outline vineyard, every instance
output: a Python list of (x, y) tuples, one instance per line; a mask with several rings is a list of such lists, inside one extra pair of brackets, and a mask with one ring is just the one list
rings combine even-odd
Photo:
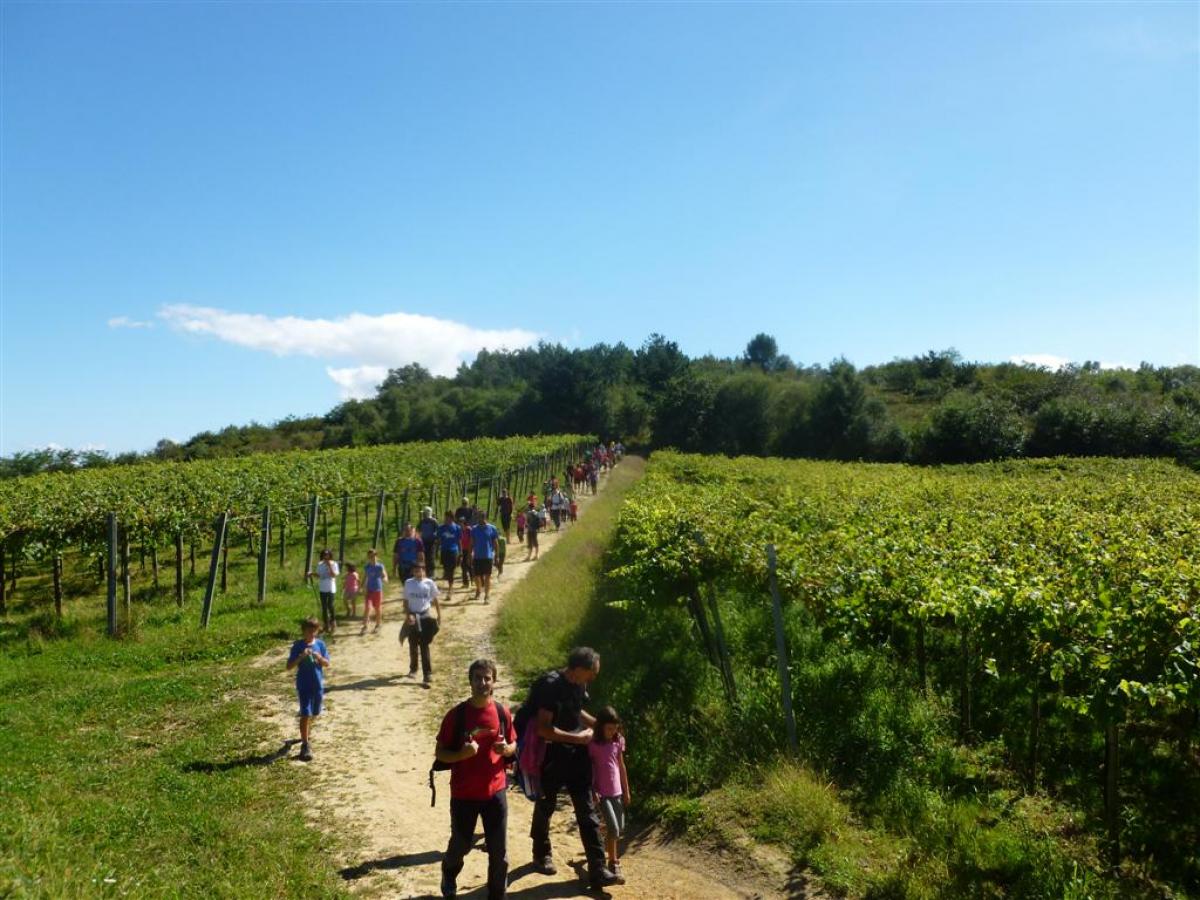
[[(809, 627), (824, 645), (869, 650), (890, 659), (907, 686), (937, 700), (959, 745), (996, 746), (1024, 791), (1060, 795), (1084, 810), (1110, 864), (1134, 856), (1193, 889), (1200, 887), (1199, 832), (1194, 812), (1200, 792), (1200, 602), (1200, 478), (1165, 461), (1053, 460), (938, 468), (714, 458), (661, 452), (623, 510), (613, 553), (618, 591), (630, 610), (685, 610), (699, 647), (723, 689), (737, 736), (727, 752), (782, 750), (778, 693), (772, 711), (762, 711), (764, 685), (780, 686), (763, 658), (771, 649), (769, 612), (747, 627), (747, 616), (768, 608), (767, 545), (778, 550), (777, 576), (794, 645)], [(792, 688), (802, 732), (806, 709), (819, 716), (801, 684)], [(666, 766), (652, 778), (671, 780)]]
[[(331, 536), (344, 547), (349, 516), (364, 518), (376, 544), (396, 535), (402, 522), (415, 521), (423, 504), (440, 511), (465, 495), (489, 508), (502, 487), (518, 493), (536, 485), (550, 472), (558, 472), (589, 440), (579, 435), (414, 443), (358, 449), (290, 452), (211, 461), (160, 463), (34, 476), (0, 483), (0, 614), (4, 614), (24, 572), (52, 571), (54, 605), (60, 616), (66, 563), (94, 573), (93, 583), (108, 579), (110, 598), (119, 579), (128, 605), (131, 553), (150, 557), (155, 586), (159, 578), (159, 549), (173, 547), (176, 601), (183, 602), (185, 544), (194, 573), (197, 543), (212, 559), (211, 595), (219, 555), (222, 587), (227, 576), (229, 544), (238, 541), (257, 556), (260, 597), (265, 586), (268, 544), (277, 550), (280, 567), (295, 525), (306, 530), (308, 558), (315, 539), (330, 543)], [(309, 558), (296, 563), (300, 572), (308, 568)]]

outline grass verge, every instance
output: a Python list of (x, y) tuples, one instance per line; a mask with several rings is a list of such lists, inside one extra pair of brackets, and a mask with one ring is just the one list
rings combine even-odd
[[(5, 665), (0, 672), (0, 790), (7, 814), (0, 819), (0, 897), (191, 897), (338, 896), (345, 892), (326, 851), (330, 839), (309, 826), (299, 793), (308, 781), (304, 768), (283, 763), (275, 727), (261, 721), (248, 697), (261, 695), (265, 678), (284, 703), (291, 704), (291, 680), (282, 670), (287, 645), (297, 634), (296, 620), (316, 610), (309, 588), (277, 579), (267, 605), (259, 607), (253, 596), (252, 563), (231, 567), (231, 591), (219, 599), (210, 629), (200, 631), (195, 600), (180, 610), (166, 596), (150, 595), (135, 602), (126, 637), (115, 641), (104, 636), (102, 614), (80, 605), (64, 623), (23, 629), (2, 643)], [(274, 647), (279, 650), (279, 666), (265, 670), (252, 664), (253, 658)]]
[(603, 491), (590, 504), (585, 514), (565, 532), (551, 553), (541, 560), (509, 595), (499, 616), (494, 638), (498, 654), (519, 685), (530, 682), (537, 674), (562, 665), (571, 646), (581, 638), (580, 625), (595, 602), (602, 575), (602, 564), (625, 493), (643, 474), (646, 462), (639, 457), (626, 457), (607, 479)]

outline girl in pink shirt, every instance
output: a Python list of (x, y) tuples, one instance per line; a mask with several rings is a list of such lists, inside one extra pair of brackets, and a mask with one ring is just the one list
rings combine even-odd
[(359, 577), (356, 566), (352, 564), (346, 565), (347, 573), (344, 579), (344, 601), (348, 618), (352, 619), (357, 617), (357, 599), (360, 587)]
[(608, 867), (624, 882), (618, 857), (618, 838), (624, 833), (626, 809), (630, 802), (630, 792), (624, 758), (625, 743), (623, 724), (614, 708), (606, 705), (597, 715), (593, 729), (593, 739), (588, 748), (592, 764), (593, 788), (605, 825)]

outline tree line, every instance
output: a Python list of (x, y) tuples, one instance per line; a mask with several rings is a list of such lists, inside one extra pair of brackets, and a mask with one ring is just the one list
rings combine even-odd
[(205, 431), (181, 443), (164, 440), (148, 453), (111, 456), (98, 451), (43, 450), (0, 458), (0, 477), (153, 459), (190, 460), (275, 451), (526, 434), (591, 433), (651, 448), (670, 447), (693, 452), (828, 459), (953, 463), (1031, 456), (1167, 456), (1200, 466), (1200, 367), (1189, 366), (1104, 369), (1094, 361), (1053, 370), (1028, 364), (967, 362), (954, 350), (935, 351), (859, 369), (843, 358), (823, 365), (799, 365), (780, 352), (773, 336), (758, 333), (738, 358), (687, 357), (673, 341), (654, 333), (636, 351), (621, 343), (574, 349), (548, 343), (513, 351), (482, 351), (452, 377), (436, 377), (416, 363), (391, 370), (372, 398), (341, 403), (324, 415)]

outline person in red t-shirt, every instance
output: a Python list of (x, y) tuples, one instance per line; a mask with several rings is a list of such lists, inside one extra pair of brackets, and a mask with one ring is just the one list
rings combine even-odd
[(471, 698), (445, 714), (436, 740), (436, 759), (451, 765), (450, 800), (451, 835), (442, 863), (441, 893), (443, 897), (454, 898), (457, 892), (456, 880), (474, 840), (476, 821), (482, 818), (488, 853), (488, 900), (504, 900), (507, 883), (507, 762), (516, 754), (516, 736), (510, 712), (492, 699), (497, 667), (490, 659), (476, 659), (469, 667), (468, 674), (471, 686)]

